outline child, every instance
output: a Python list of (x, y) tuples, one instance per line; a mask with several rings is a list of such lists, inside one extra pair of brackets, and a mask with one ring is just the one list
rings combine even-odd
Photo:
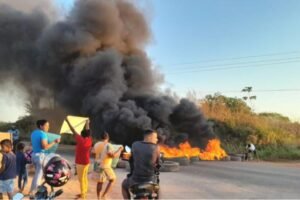
[(13, 196), (14, 184), (14, 180), (16, 177), (16, 157), (14, 153), (12, 151), (12, 143), (10, 140), (6, 139), (0, 142), (3, 156), (0, 171), (0, 199), (3, 199), (3, 193), (5, 193), (6, 192), (10, 200)]
[(18, 179), (18, 187), (20, 192), (22, 193), (27, 183), (28, 175), (27, 169), (26, 168), (26, 164), (28, 164), (28, 162), (25, 156), (24, 150), (25, 148), (25, 144), (23, 143), (19, 143), (17, 146), (16, 160), (16, 164)]

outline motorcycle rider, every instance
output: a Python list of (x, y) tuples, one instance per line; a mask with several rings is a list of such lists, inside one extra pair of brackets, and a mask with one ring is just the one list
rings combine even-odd
[(140, 141), (134, 142), (132, 146), (130, 162), (131, 172), (127, 176), (127, 178), (123, 181), (122, 186), (122, 194), (124, 199), (130, 199), (130, 194), (129, 189), (132, 185), (140, 183), (151, 182), (155, 182), (155, 172), (156, 168), (159, 168), (159, 164), (160, 154), (159, 146), (157, 145), (158, 139), (158, 133), (153, 130), (145, 130), (144, 133), (144, 140)]

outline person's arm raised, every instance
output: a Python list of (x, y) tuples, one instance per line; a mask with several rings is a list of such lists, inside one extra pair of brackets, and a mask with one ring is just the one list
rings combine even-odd
[(85, 130), (90, 130), (90, 120), (88, 118), (85, 125)]
[(75, 137), (75, 135), (80, 135), (80, 134), (76, 132), (76, 131), (69, 121), (67, 117), (66, 120), (67, 123), (70, 128), (70, 129)]

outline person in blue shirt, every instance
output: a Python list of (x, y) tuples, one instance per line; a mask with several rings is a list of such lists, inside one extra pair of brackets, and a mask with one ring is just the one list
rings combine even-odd
[(46, 132), (48, 132), (50, 125), (48, 121), (44, 119), (36, 121), (37, 129), (32, 132), (31, 136), (32, 150), (33, 150), (32, 157), (32, 161), (35, 168), (35, 173), (34, 178), (33, 178), (29, 195), (32, 196), (33, 192), (36, 191), (36, 190), (42, 179), (43, 175), (42, 163), (45, 157), (45, 151), (49, 149), (55, 145), (56, 144), (60, 142), (60, 139), (56, 139), (56, 140), (50, 143), (48, 143), (48, 138)]
[(12, 125), (11, 127), (12, 128), (7, 131), (12, 134), (13, 142), (13, 150), (15, 153), (15, 148), (17, 144), (19, 141), (19, 137), (20, 133), (18, 129), (17, 130), (16, 125)]
[(26, 159), (24, 150), (25, 148), (25, 144), (23, 143), (18, 143), (17, 148), (16, 155), (16, 159), (18, 180), (18, 187), (20, 192), (22, 193), (27, 183), (28, 178), (28, 174), (26, 166), (28, 163), (27, 159)]
[(16, 157), (14, 153), (12, 151), (12, 142), (8, 139), (6, 139), (1, 141), (1, 148), (3, 156), (1, 164), (0, 173), (0, 199), (3, 199), (3, 193), (7, 193), (7, 194), (10, 200), (13, 196), (14, 186), (14, 180), (16, 177)]

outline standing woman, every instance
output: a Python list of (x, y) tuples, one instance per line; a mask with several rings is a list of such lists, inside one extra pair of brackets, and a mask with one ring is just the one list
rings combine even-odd
[(79, 132), (78, 134), (76, 131), (69, 121), (67, 117), (66, 119), (66, 123), (67, 122), (74, 136), (76, 141), (76, 145), (75, 160), (77, 173), (80, 184), (81, 194), (79, 195), (82, 199), (86, 199), (86, 195), (88, 191), (88, 173), (90, 161), (90, 151), (92, 147), (92, 140), (89, 125), (89, 120), (87, 120), (84, 131), (83, 129), (80, 136)]
[(32, 161), (34, 165), (35, 169), (35, 173), (34, 178), (33, 178), (29, 195), (32, 196), (33, 192), (35, 192), (42, 179), (43, 175), (42, 163), (45, 157), (45, 150), (51, 149), (50, 148), (54, 145), (60, 142), (60, 139), (56, 139), (53, 143), (48, 143), (48, 138), (46, 133), (48, 132), (50, 125), (48, 121), (44, 119), (36, 121), (37, 129), (32, 132), (31, 137), (32, 149), (33, 147)]

